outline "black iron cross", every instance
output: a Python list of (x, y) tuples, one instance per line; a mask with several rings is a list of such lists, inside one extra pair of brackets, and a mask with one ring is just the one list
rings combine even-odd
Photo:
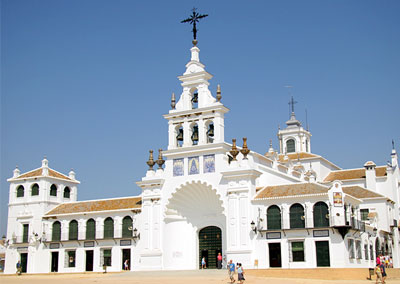
[(196, 37), (197, 34), (196, 23), (199, 22), (199, 19), (204, 18), (208, 16), (207, 14), (201, 15), (197, 12), (196, 13), (196, 8), (193, 8), (192, 13), (192, 15), (188, 18), (182, 21), (181, 22), (181, 23), (185, 23), (188, 22), (193, 25), (193, 29), (192, 30), (193, 34), (194, 42), (197, 42), (197, 38)]
[(294, 104), (298, 103), (297, 102), (296, 100), (295, 102), (292, 95), (291, 99), (288, 104), (289, 104), (290, 108), (291, 108), (291, 112), (294, 113)]

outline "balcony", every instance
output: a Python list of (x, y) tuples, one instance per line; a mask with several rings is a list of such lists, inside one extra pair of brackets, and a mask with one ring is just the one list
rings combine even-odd
[(130, 239), (139, 239), (140, 235), (137, 230), (129, 231), (121, 230), (107, 231), (103, 231), (98, 230), (98, 231), (90, 233), (86, 236), (86, 231), (83, 235), (79, 232), (77, 237), (73, 237), (68, 234), (70, 233), (64, 233), (54, 235), (50, 234), (45, 234), (42, 239), (45, 242), (69, 242), (92, 241), (107, 240)]

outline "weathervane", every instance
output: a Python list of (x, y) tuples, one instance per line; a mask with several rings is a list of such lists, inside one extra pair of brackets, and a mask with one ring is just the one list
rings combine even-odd
[(199, 22), (199, 19), (204, 18), (208, 16), (207, 14), (202, 15), (197, 12), (196, 13), (196, 8), (193, 8), (192, 11), (192, 15), (188, 18), (184, 20), (181, 21), (181, 23), (185, 23), (188, 22), (193, 25), (193, 29), (192, 30), (193, 34), (193, 38), (194, 38), (192, 42), (194, 46), (196, 46), (198, 41), (197, 40), (196, 36), (197, 34), (196, 23)]

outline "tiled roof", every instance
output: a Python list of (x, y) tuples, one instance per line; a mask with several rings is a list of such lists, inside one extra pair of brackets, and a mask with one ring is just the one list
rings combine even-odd
[(282, 185), (272, 186), (268, 186), (264, 188), (259, 192), (255, 198), (256, 199), (270, 198), (277, 197), (293, 196), (300, 195), (319, 194), (328, 192), (328, 188), (325, 187), (318, 184), (312, 183), (301, 183), (297, 184)]
[[(364, 168), (360, 168), (358, 169), (352, 169), (346, 170), (332, 171), (324, 180), (324, 182), (330, 182), (336, 180), (345, 180), (356, 179), (365, 178), (365, 170)], [(376, 172), (376, 176), (379, 177), (386, 176), (386, 166), (380, 166), (375, 168)]]
[[(292, 160), (311, 158), (315, 158), (320, 156), (311, 153), (303, 152), (296, 152), (294, 153), (288, 153), (287, 156)], [(283, 154), (279, 154), (278, 156), (278, 160), (281, 162), (285, 161), (285, 155)]]
[(348, 194), (356, 198), (362, 199), (365, 198), (369, 198), (384, 197), (384, 196), (369, 190), (359, 186), (350, 186), (346, 187), (342, 187), (344, 193)]
[(123, 198), (102, 200), (86, 201), (67, 203), (61, 204), (56, 207), (46, 214), (45, 217), (62, 214), (78, 213), (89, 212), (106, 211), (124, 209), (141, 209), (141, 197), (126, 197), (128, 198)]
[[(34, 170), (20, 175), (14, 179), (19, 179), (35, 177), (40, 177), (44, 176), (43, 173), (43, 168), (41, 168)], [(57, 172), (55, 170), (49, 169), (48, 170), (48, 176), (71, 181), (73, 180), (71, 179), (67, 176)]]

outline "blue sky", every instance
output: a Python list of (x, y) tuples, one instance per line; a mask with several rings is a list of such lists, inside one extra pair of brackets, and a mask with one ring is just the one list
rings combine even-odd
[(5, 234), (9, 185), (6, 181), (17, 164), (23, 172), (39, 167), (44, 155), (52, 168), (67, 174), (72, 167), (81, 183), (78, 196), (79, 200), (135, 195), (141, 192), (135, 184), (145, 173), (149, 149), (167, 148), (167, 121), (161, 116), (169, 111), (171, 93), (180, 94), (181, 88), (176, 77), (182, 74), (190, 58), (191, 26), (179, 22), (189, 15), (194, 6), (210, 16), (200, 22), (198, 36), (201, 60), (213, 77), (210, 88), (214, 94), (218, 83), (222, 89), (222, 101), (230, 110), (225, 119), (225, 137), (228, 142), (233, 138), (247, 137), (250, 149), (263, 153), (267, 151), (270, 138), (277, 149), (276, 129), (287, 121), (289, 95), (285, 85), (292, 85), (298, 119), (305, 123), (305, 108), (312, 135), (312, 150), (344, 168), (361, 167), (368, 159), (384, 165), (390, 158), (391, 140), (400, 145), (400, 130), (398, 114), (400, 87), (400, 31), (400, 1), (297, 1), (126, 1), (78, 0), (63, 1), (1, 0), (1, 214), (0, 234)]

